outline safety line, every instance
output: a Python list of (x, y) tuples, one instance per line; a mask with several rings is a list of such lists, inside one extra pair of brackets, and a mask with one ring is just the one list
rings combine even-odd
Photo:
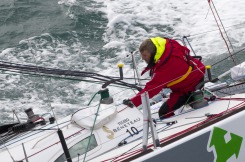
[[(213, 4), (212, 0), (208, 0), (209, 5), (212, 12), (215, 20), (220, 32), (221, 36), (223, 39), (225, 43), (229, 53), (230, 57), (233, 61), (236, 66), (236, 63), (233, 57), (232, 56), (231, 52), (229, 48), (229, 46), (226, 40), (225, 39), (220, 27), (217, 19), (214, 12), (212, 7), (210, 3), (211, 1), (214, 7), (214, 2)], [(217, 15), (218, 15), (219, 18), (219, 15), (215, 9)], [(222, 23), (221, 19), (220, 22)], [(224, 28), (223, 30), (225, 30)]]

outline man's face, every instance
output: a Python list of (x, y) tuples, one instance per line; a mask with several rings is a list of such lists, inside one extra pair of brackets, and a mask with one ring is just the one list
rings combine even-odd
[(141, 56), (144, 61), (148, 64), (150, 62), (151, 54), (149, 51), (145, 50), (146, 51), (141, 52)]

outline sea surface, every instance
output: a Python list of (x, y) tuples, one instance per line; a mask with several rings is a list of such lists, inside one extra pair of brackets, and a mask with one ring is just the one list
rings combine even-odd
[[(105, 0), (0, 0), (0, 61), (6, 61), (20, 64), (92, 72), (118, 77), (117, 63), (124, 63), (124, 77), (133, 77), (133, 68), (130, 53), (135, 52), (136, 61), (139, 69), (142, 70), (146, 64), (141, 60), (137, 51), (140, 44), (144, 39), (156, 36), (162, 36), (172, 38), (181, 38), (187, 36), (196, 54), (202, 56), (206, 65), (214, 63), (228, 56), (228, 51), (219, 31), (207, 1), (173, 0)], [(32, 108), (37, 115), (53, 111), (58, 118), (66, 116), (88, 104), (93, 95), (100, 90), (102, 83), (98, 84), (71, 80), (11, 73), (0, 69), (0, 125), (17, 121), (13, 114), (14, 109), (22, 121), (26, 120), (25, 109)], [(225, 27), (233, 48), (232, 53), (245, 48), (245, 16), (244, 12), (245, 0), (213, 0), (214, 4)], [(119, 103), (124, 99), (131, 97), (136, 93), (129, 89), (111, 87), (110, 92), (114, 96), (114, 100)], [(214, 77), (228, 70), (234, 65), (232, 59), (228, 59), (215, 66), (212, 69)], [(245, 60), (244, 51), (235, 56), (236, 64)], [(135, 80), (126, 80), (132, 84)]]

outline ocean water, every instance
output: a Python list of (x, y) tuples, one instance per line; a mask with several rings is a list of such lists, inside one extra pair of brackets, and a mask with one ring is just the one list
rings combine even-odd
[[(130, 53), (136, 51), (143, 40), (150, 37), (157, 36), (163, 36), (173, 38), (181, 38), (184, 36), (190, 36), (189, 40), (193, 48), (197, 54), (202, 56), (205, 64), (212, 64), (228, 56), (227, 49), (215, 22), (207, 1), (205, 0), (199, 2), (186, 0), (174, 0), (170, 1), (164, 0), (125, 0), (121, 1), (117, 0), (0, 0), (0, 60), (28, 65), (35, 65), (47, 67), (95, 72), (105, 75), (118, 76), (117, 63), (124, 62), (124, 77), (133, 77), (132, 63)], [(1, 112), (0, 117), (0, 124), (10, 123), (14, 120), (12, 111), (15, 110), (22, 120), (26, 120), (23, 111), (28, 108), (33, 108), (36, 113), (41, 114), (46, 112), (50, 112), (52, 107), (58, 118), (66, 116), (87, 104), (93, 94), (100, 90), (101, 84), (97, 84), (77, 81), (53, 78), (37, 77), (21, 74), (15, 74), (5, 71), (0, 70), (0, 108)], [(231, 42), (235, 52), (245, 47), (245, 16), (244, 12), (245, 4), (245, 0), (224, 0), (222, 1), (214, 0), (215, 6), (219, 13)], [(115, 95), (114, 99), (119, 102), (134, 95), (134, 91), (120, 88), (111, 87), (110, 92)], [(234, 65), (230, 58), (213, 68), (213, 74), (217, 76)], [(136, 52), (136, 60), (140, 71), (144, 68), (145, 64)], [(245, 59), (242, 52), (236, 56), (236, 62), (241, 62)], [(131, 79), (127, 82), (133, 82)]]

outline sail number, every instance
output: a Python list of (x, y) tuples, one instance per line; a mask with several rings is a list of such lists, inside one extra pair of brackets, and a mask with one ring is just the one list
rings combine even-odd
[(125, 131), (127, 132), (132, 136), (136, 134), (139, 134), (139, 132), (137, 128), (135, 127), (131, 127), (130, 130), (128, 129)]

